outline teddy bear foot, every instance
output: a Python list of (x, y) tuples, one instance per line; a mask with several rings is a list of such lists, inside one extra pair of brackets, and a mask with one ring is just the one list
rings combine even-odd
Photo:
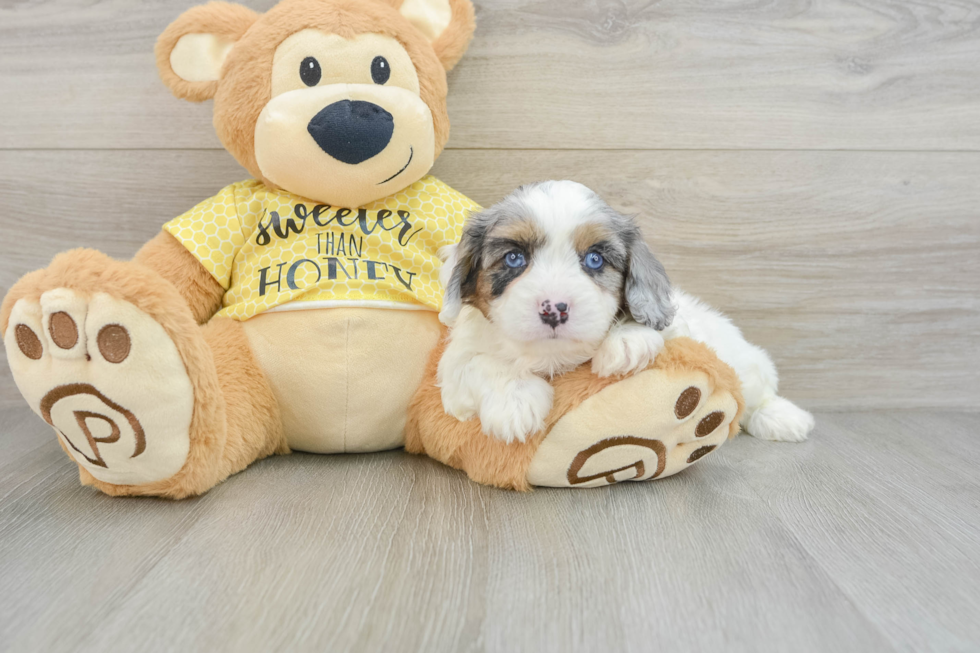
[(5, 337), (6, 350), (15, 381), (31, 408), (54, 428), (63, 447), (77, 464), (99, 481), (114, 485), (142, 485), (172, 477), (184, 466), (190, 447), (189, 433), (194, 405), (193, 388), (177, 347), (158, 322), (131, 304), (99, 291), (90, 295), (65, 288), (52, 288), (36, 299), (22, 298), (13, 305)]
[(556, 423), (535, 453), (528, 468), (527, 479), (531, 485), (558, 487), (598, 487), (625, 481), (647, 481), (677, 473), (716, 449), (737, 429), (738, 402), (733, 393), (718, 387), (707, 373), (695, 370), (675, 370), (654, 367), (609, 386), (588, 398)]
[(744, 404), (737, 375), (706, 346), (686, 337), (667, 341), (651, 367), (628, 377), (598, 377), (588, 364), (553, 380), (554, 402), (546, 427), (524, 442), (507, 443), (484, 435), (478, 420), (459, 421), (445, 413), (435, 378), (442, 345), (434, 351), (424, 380), (410, 408), (406, 434), (406, 450), (427, 455), (466, 472), (472, 480), (497, 487), (525, 491), (535, 486), (582, 488), (603, 486), (625, 481), (643, 481), (666, 477), (686, 468), (713, 451), (737, 431)]

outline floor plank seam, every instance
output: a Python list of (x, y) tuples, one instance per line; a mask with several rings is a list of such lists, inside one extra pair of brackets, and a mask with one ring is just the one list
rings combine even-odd
[[(26, 484), (36, 479), (36, 475), (32, 475), (12, 487), (2, 496), (0, 496), (0, 504), (7, 504), (8, 506), (20, 501), (24, 497), (19, 498), (13, 502), (7, 502), (7, 498), (9, 497)], [(51, 469), (43, 476), (42, 480), (44, 481), (60, 473), (64, 473), (64, 460), (59, 463), (52, 463), (47, 469)], [(27, 492), (24, 496), (29, 496), (31, 492)], [(69, 461), (72, 466), (74, 463)], [(77, 471), (77, 468), (71, 471)]]
[[(179, 544), (185, 540), (192, 529), (214, 503), (211, 499), (213, 492), (199, 498), (202, 503), (199, 510), (192, 514), (188, 524), (186, 516), (178, 522), (178, 526), (187, 523), (186, 527), (182, 529), (181, 534), (168, 545), (145, 571), (129, 579), (129, 585), (121, 596), (108, 599), (113, 604), (107, 608), (103, 618), (103, 622), (120, 611), (126, 604), (128, 598), (136, 592), (143, 580), (149, 576), (173, 551)], [(95, 623), (94, 627), (86, 633), (85, 638), (78, 641), (78, 650), (88, 650), (84, 645), (93, 639), (99, 628), (99, 623)], [(150, 499), (142, 497), (128, 497), (121, 500), (128, 501), (160, 501), (160, 499)], [(110, 500), (118, 500), (116, 497)], [(94, 493), (94, 489), (89, 488)]]
[[(888, 637), (885, 630), (877, 625), (871, 618), (870, 614), (858, 604), (852, 596), (825, 568), (779, 514), (771, 508), (768, 500), (750, 484), (746, 482), (745, 485), (754, 496), (764, 505), (767, 512), (783, 530), (799, 551), (805, 555), (807, 559), (811, 561), (815, 570), (819, 570), (820, 574), (852, 608), (856, 614), (860, 614), (862, 619), (868, 627), (876, 633), (889, 650), (898, 653), (900, 649)], [(732, 471), (737, 471), (730, 463), (726, 463)], [(740, 437), (753, 437), (741, 432)]]

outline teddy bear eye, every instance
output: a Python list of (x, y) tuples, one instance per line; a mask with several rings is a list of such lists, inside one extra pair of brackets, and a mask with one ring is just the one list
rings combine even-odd
[(321, 79), (322, 73), (320, 65), (316, 59), (312, 57), (307, 57), (302, 62), (300, 66), (300, 76), (303, 83), (310, 87), (316, 86)]
[(382, 85), (386, 83), (389, 79), (391, 74), (390, 65), (386, 58), (382, 56), (378, 56), (373, 59), (371, 66), (371, 73), (373, 81), (377, 84)]

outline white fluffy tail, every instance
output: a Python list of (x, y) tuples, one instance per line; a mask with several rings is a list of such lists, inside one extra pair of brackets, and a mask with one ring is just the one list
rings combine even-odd
[(741, 422), (744, 429), (756, 438), (773, 441), (800, 442), (806, 439), (815, 426), (815, 421), (812, 415), (783, 397), (773, 396), (754, 409), (748, 409)]

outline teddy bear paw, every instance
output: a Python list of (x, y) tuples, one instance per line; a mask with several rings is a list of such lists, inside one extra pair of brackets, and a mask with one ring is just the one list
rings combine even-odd
[(615, 383), (589, 398), (558, 421), (536, 451), (526, 476), (531, 485), (562, 487), (599, 487), (625, 481), (646, 481), (671, 475), (691, 465), (713, 451), (729, 437), (732, 422), (738, 414), (738, 404), (732, 393), (713, 387), (706, 374), (696, 371), (670, 372), (656, 368), (650, 368)]
[(13, 307), (4, 339), (8, 359), (16, 384), (32, 409), (54, 428), (63, 446), (72, 458), (98, 480), (115, 485), (137, 485), (170, 478), (184, 466), (189, 450), (189, 433), (194, 404), (193, 388), (176, 346), (160, 324), (133, 305), (100, 292), (87, 295), (65, 288), (55, 288), (41, 294), (39, 299), (19, 299)]

